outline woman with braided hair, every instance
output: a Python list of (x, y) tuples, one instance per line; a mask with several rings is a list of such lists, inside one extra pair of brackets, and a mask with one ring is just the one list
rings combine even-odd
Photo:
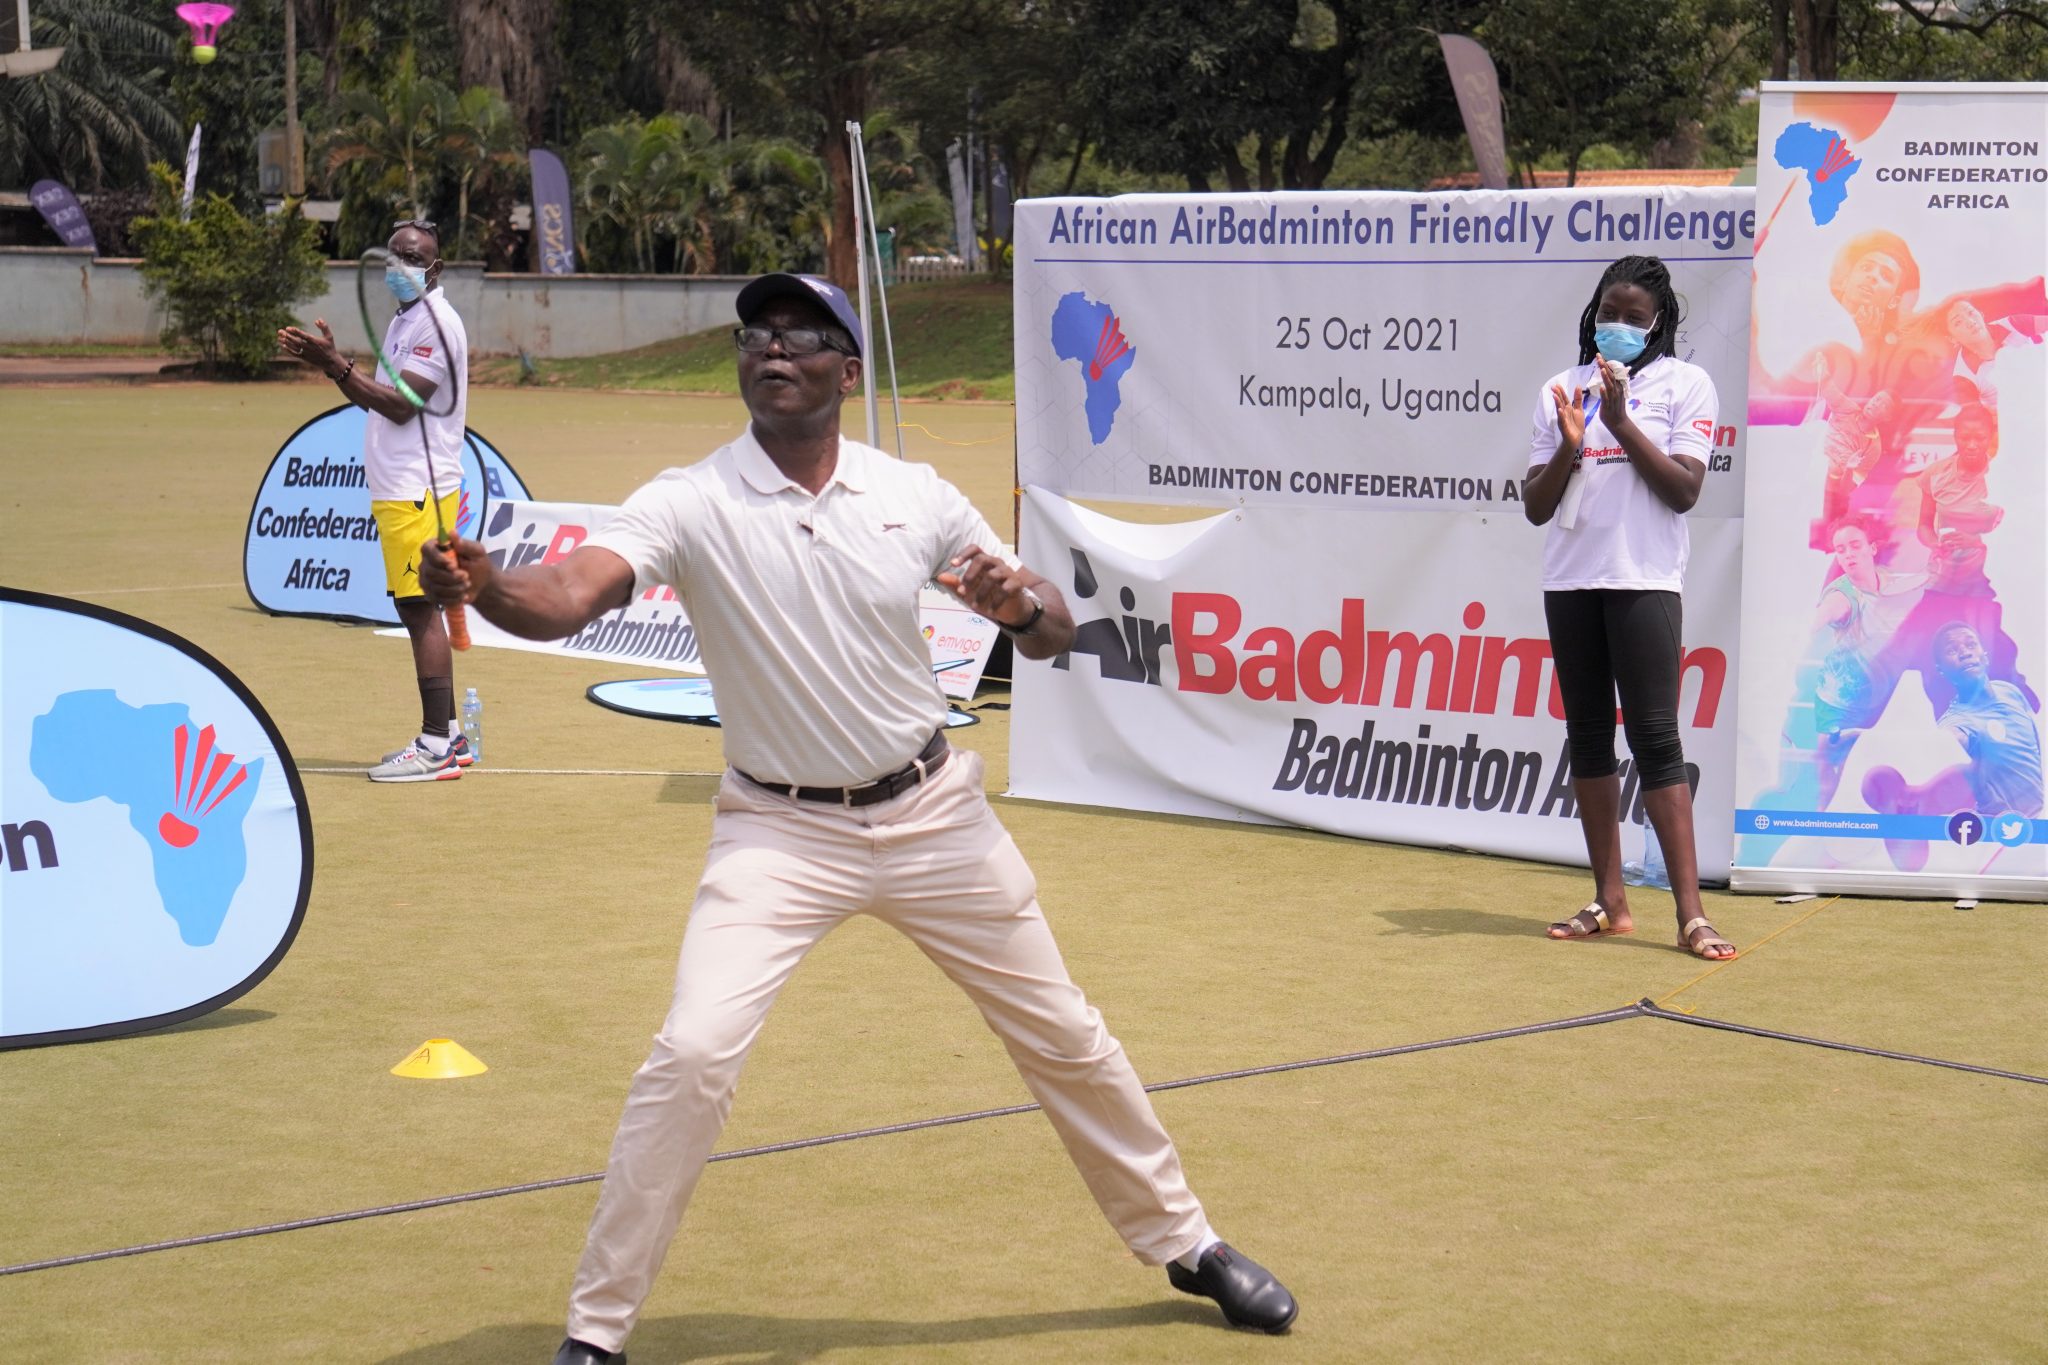
[(1645, 810), (1664, 851), (1676, 904), (1680, 946), (1708, 961), (1733, 958), (1737, 948), (1717, 934), (1701, 910), (1690, 783), (1679, 734), (1681, 590), (1690, 545), (1683, 516), (1700, 498), (1718, 417), (1718, 399), (1710, 376), (1674, 353), (1682, 312), (1666, 266), (1655, 257), (1631, 256), (1614, 261), (1603, 273), (1579, 321), (1577, 365), (1553, 377), (1538, 398), (1523, 497), (1528, 520), (1549, 527), (1544, 559), (1545, 607), (1558, 686), (1563, 701), (1575, 799), (1594, 880), (1595, 898), (1577, 913), (1548, 927), (1551, 938), (1574, 939), (1632, 932), (1620, 849), (1621, 793), (1614, 743), (1617, 693)]

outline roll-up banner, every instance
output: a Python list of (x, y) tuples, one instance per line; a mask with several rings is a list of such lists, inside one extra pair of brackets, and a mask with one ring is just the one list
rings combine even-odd
[(1765, 216), (1755, 259), (1755, 354), (1751, 393), (1734, 884), (1747, 889), (2048, 899), (2048, 821), (2044, 821), (2039, 697), (2048, 671), (2048, 531), (2048, 361), (2041, 343), (2048, 320), (2048, 163), (2048, 86), (1769, 84), (1763, 93), (1757, 201)]
[[(1696, 769), (1702, 875), (1725, 876), (1732, 795), (1732, 700), (1754, 191), (1639, 187), (1617, 191), (1219, 195), (1025, 201), (1017, 206), (1016, 341), (1019, 466), (1024, 484), (1023, 559), (1070, 591), (1091, 643), (1052, 668), (1020, 667), (1011, 778), (1017, 795), (1302, 825), (1337, 832), (1584, 864), (1554, 702), (1540, 583), (1544, 531), (1526, 524), (1518, 497), (1544, 381), (1578, 361), (1580, 319), (1607, 264), (1623, 254), (1660, 255), (1685, 305), (1676, 354), (1708, 371), (1720, 396), (1705, 491), (1687, 518), (1692, 548), (1685, 593), (1683, 741)], [(1131, 526), (1067, 505), (1062, 497), (1229, 508), (1197, 529)]]
[[(398, 619), (387, 591), (377, 529), (372, 516), (362, 460), (366, 412), (351, 405), (330, 409), (306, 423), (288, 438), (267, 469), (256, 496), (245, 533), (244, 581), (252, 601), (266, 612), (386, 624)], [(528, 499), (531, 495), (503, 455), (474, 431), (466, 431), (458, 525), (449, 529), (473, 538), (493, 502), (501, 498)]]
[[(1279, 822), (1352, 835), (1582, 864), (1585, 858), (1565, 756), (1563, 721), (1540, 599), (1538, 533), (1516, 513), (1436, 513), (1401, 517), (1326, 510), (1230, 513), (1169, 526), (1124, 524), (1037, 489), (1026, 490), (1022, 559), (1054, 579), (1080, 624), (1074, 649), (1048, 667), (1021, 667), (1015, 685), (1012, 795), (1237, 820)], [(1728, 811), (1732, 794), (1734, 595), (1712, 587), (1735, 579), (1741, 523), (1713, 518), (1692, 527), (1692, 582), (1686, 598), (1680, 725), (1701, 811)], [(1729, 839), (1720, 819), (1698, 821), (1700, 863), (1711, 880), (1727, 864)], [(1623, 759), (1623, 795), (1633, 816), (1641, 813), (1632, 764)]]
[(0, 1048), (99, 1038), (172, 1024), (219, 1007), (254, 987), (285, 954), (305, 913), (314, 863), (311, 828), (300, 780), (276, 727), (242, 684), (198, 647), (149, 623), (82, 602), (0, 588), (0, 966)]

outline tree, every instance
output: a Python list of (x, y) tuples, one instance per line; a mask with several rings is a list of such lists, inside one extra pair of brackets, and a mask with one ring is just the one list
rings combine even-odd
[(165, 307), (164, 345), (180, 349), (195, 348), (204, 367), (253, 378), (266, 372), (276, 351), (276, 331), (292, 321), (292, 306), (318, 294), (324, 287), (324, 257), (317, 244), (317, 227), (302, 216), (295, 201), (273, 215), (248, 216), (227, 196), (211, 193), (199, 196), (188, 221), (181, 216), (182, 179), (162, 162), (151, 167), (155, 188), (154, 214), (136, 219), (132, 227), (144, 253), (141, 271), (146, 291)]
[(555, 36), (558, 19), (557, 0), (452, 0), (459, 80), (462, 87), (482, 85), (503, 95), (532, 145), (544, 142), (557, 67)]
[[(483, 86), (472, 86), (455, 99), (440, 127), (442, 152), (456, 169), (457, 193), (455, 228), (446, 255), (462, 259), (476, 259), (483, 244), (495, 258), (502, 244), (496, 239), (510, 233), (509, 214), (512, 183), (525, 163), (525, 137), (509, 105), (500, 94)], [(471, 220), (471, 187), (477, 187), (491, 208), (478, 223)], [(493, 259), (493, 266), (510, 263)]]
[(65, 48), (57, 67), (38, 77), (0, 80), (0, 185), (22, 185), (47, 176), (83, 191), (145, 183), (150, 160), (175, 156), (183, 145), (180, 122), (167, 88), (166, 70), (178, 50), (172, 36), (115, 0), (38, 0), (30, 18), (36, 48)]
[(630, 249), (632, 268), (643, 273), (653, 271), (657, 241), (672, 233), (691, 191), (686, 142), (697, 134), (688, 116), (660, 115), (646, 121), (636, 117), (588, 131), (578, 145), (579, 197), (583, 202), (585, 234), (595, 233), (600, 244), (607, 232), (623, 239)]
[(832, 219), (826, 241), (827, 274), (844, 287), (856, 279), (853, 173), (844, 125), (867, 119), (883, 66), (918, 42), (933, 42), (991, 0), (863, 0), (858, 5), (817, 0), (695, 0), (686, 7), (678, 1), (667, 12), (667, 22), (684, 37), (693, 56), (701, 57), (732, 101), (745, 108), (741, 93), (808, 112), (831, 190)]
[(351, 168), (365, 191), (413, 216), (424, 216), (428, 210), (424, 190), (430, 190), (441, 171), (447, 147), (446, 129), (454, 116), (456, 100), (444, 84), (420, 74), (412, 51), (403, 52), (396, 72), (376, 95), (361, 91), (345, 92), (340, 105), (342, 122), (327, 139), (324, 160), (329, 176)]
[(1586, 150), (1597, 144), (1611, 144), (1643, 154), (1696, 125), (1717, 97), (1732, 97), (1732, 87), (1743, 82), (1752, 53), (1743, 0), (1671, 0), (1662, 4), (1611, 8), (1585, 6), (1574, 0), (1521, 0), (1496, 6), (1479, 33), (1501, 70), (1510, 146), (1525, 163), (1548, 151), (1561, 155), (1572, 184)]

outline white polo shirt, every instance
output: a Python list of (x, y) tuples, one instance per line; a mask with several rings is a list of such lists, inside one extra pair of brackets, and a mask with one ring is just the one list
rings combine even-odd
[[(396, 423), (374, 412), (367, 413), (364, 462), (367, 488), (372, 499), (418, 501), (430, 488), (427, 449), (433, 451), (432, 484), (445, 497), (461, 488), (461, 451), (466, 428), (467, 372), (467, 338), (460, 319), (437, 285), (418, 301), (397, 313), (387, 328), (382, 348), (400, 373), (412, 373), (437, 384), (424, 409), (427, 439), (423, 446), (417, 415)], [(372, 358), (373, 380), (387, 389), (396, 388)]]
[(612, 520), (585, 542), (618, 553), (636, 573), (636, 592), (668, 584), (683, 598), (717, 697), (728, 762), (763, 781), (815, 786), (854, 786), (904, 767), (944, 722), (947, 707), (920, 627), (919, 588), (970, 544), (1000, 555), (1000, 541), (971, 502), (927, 465), (904, 462), (842, 436), (836, 470), (816, 497), (781, 473), (749, 431), (693, 467), (669, 470), (634, 493)]
[[(1684, 517), (1661, 500), (1634, 468), (1622, 446), (1600, 419), (1596, 396), (1589, 397), (1585, 438), (1558, 513), (1549, 524), (1544, 559), (1545, 590), (1599, 589), (1681, 590), (1690, 550)], [(1659, 451), (1709, 462), (1718, 418), (1718, 398), (1711, 378), (1698, 366), (1667, 356), (1650, 363), (1628, 380), (1628, 403), (1635, 424)], [(1595, 364), (1588, 363), (1556, 375), (1542, 387), (1534, 413), (1529, 457), (1530, 473), (1549, 462), (1562, 438), (1550, 387), (1561, 386), (1569, 396), (1599, 382)]]

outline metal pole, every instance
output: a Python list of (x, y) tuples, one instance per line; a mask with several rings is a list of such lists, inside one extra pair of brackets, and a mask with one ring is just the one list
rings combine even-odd
[[(871, 325), (866, 244), (863, 235), (863, 212), (860, 188), (861, 168), (864, 163), (861, 126), (857, 121), (847, 121), (845, 126), (849, 142), (849, 152), (854, 181), (853, 206), (856, 239), (858, 306), (864, 341), (869, 341), (870, 360), (873, 331)], [(871, 446), (879, 445), (879, 414), (877, 408), (874, 365), (863, 364), (863, 375), (866, 412), (867, 443)]]
[(886, 281), (881, 265), (877, 225), (872, 196), (872, 187), (862, 143), (856, 170), (857, 191), (865, 198), (869, 233), (862, 249), (870, 247), (874, 250), (877, 305), (881, 314), (884, 346), (888, 361), (893, 433), (898, 459), (904, 458), (901, 415), (892, 332), (886, 294)]
[(284, 39), (285, 43), (284, 106), (286, 149), (286, 193), (288, 197), (301, 198), (305, 195), (305, 185), (298, 106), (296, 10), (298, 0), (284, 0)]

